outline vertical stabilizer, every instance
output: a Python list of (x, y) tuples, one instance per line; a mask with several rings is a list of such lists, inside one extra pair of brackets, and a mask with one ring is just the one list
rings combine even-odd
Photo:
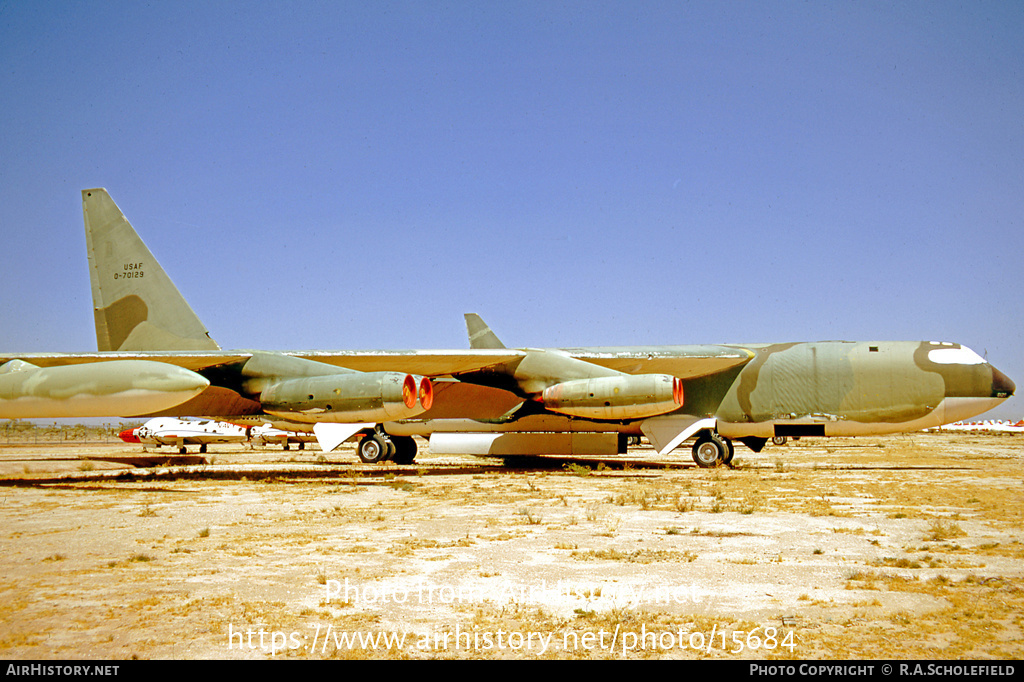
[(218, 350), (219, 346), (210, 338), (207, 330), (106, 191), (98, 188), (82, 190), (84, 218), (98, 347), (102, 351)]
[(494, 333), (478, 314), (472, 313), (463, 314), (466, 322), (471, 349), (504, 349), (506, 347), (498, 338)]

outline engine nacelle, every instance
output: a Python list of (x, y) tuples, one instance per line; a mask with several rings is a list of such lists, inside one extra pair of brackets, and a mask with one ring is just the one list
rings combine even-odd
[(645, 374), (641, 375), (626, 375), (566, 381), (546, 388), (540, 396), (540, 400), (546, 408), (552, 411), (573, 416), (597, 419), (633, 419), (654, 416), (675, 410), (683, 404), (683, 386), (680, 378), (661, 374)]
[(347, 373), (280, 380), (263, 389), (260, 400), (264, 410), (270, 414), (301, 422), (333, 422), (337, 423), (380, 422), (412, 418), (428, 410), (433, 402), (433, 387), (429, 379), (396, 372)]

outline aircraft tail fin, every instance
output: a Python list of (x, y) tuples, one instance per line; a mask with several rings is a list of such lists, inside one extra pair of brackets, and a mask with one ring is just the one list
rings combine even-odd
[(464, 315), (471, 349), (504, 349), (506, 347), (498, 338), (478, 314), (472, 313), (468, 313)]
[(83, 209), (97, 338), (98, 351), (220, 350), (207, 330), (104, 188), (82, 190)]

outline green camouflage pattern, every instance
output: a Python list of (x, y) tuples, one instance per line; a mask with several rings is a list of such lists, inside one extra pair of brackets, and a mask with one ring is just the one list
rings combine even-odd
[(206, 329), (104, 188), (82, 190), (82, 199), (98, 347), (99, 351), (140, 350), (216, 350), (220, 347), (211, 339)]
[[(757, 450), (772, 436), (834, 436), (911, 431), (971, 417), (998, 405), (1016, 391), (1013, 382), (969, 348), (946, 342), (825, 342), (548, 349), (508, 349), (477, 313), (465, 314), (469, 350), (223, 352), (104, 189), (82, 191), (82, 197), (99, 353), (0, 353), (0, 417), (119, 416), (153, 414), (270, 421), (271, 413), (321, 425), (352, 424), (351, 431), (334, 427), (331, 443), (358, 430), (378, 440), (366, 453), (388, 449), (388, 436), (446, 434), (445, 443), (454, 450), (519, 447), (556, 448), (559, 442), (601, 443), (600, 448), (620, 447), (619, 439), (515, 437), (499, 441), (479, 434), (565, 434), (646, 435), (662, 453), (696, 434), (695, 459), (701, 467), (731, 458), (733, 438)], [(407, 389), (424, 377), (433, 379), (424, 386), (431, 398), (418, 404)], [(400, 440), (403, 458), (409, 461), (408, 439)]]

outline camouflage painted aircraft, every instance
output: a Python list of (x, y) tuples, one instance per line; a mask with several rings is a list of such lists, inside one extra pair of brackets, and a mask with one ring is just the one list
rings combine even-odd
[(284, 429), (313, 431), (325, 452), (358, 435), (361, 460), (411, 462), (417, 453), (413, 435), (429, 437), (431, 452), (491, 455), (624, 453), (627, 437), (644, 435), (663, 454), (696, 436), (692, 458), (703, 468), (732, 460), (735, 440), (758, 452), (769, 438), (793, 436), (852, 436), (913, 431), (969, 418), (995, 407), (1014, 393), (1014, 382), (968, 348), (947, 342), (844, 342), (547, 349), (508, 349), (476, 314), (466, 315), (470, 350), (295, 352), (225, 351), (219, 347), (104, 189), (83, 190), (82, 194), (99, 353), (0, 353), (0, 418), (196, 415), (258, 425), (271, 420)]

